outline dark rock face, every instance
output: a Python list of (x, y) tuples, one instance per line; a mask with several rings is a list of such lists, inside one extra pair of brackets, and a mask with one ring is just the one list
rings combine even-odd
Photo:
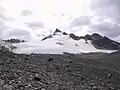
[(69, 35), (65, 32), (63, 32), (63, 35)]
[(70, 38), (71, 38), (75, 40), (80, 40), (80, 37), (75, 35), (72, 33), (70, 34)]
[(41, 40), (41, 41), (45, 41), (44, 40), (52, 38), (52, 35), (50, 35), (46, 37)]
[(75, 44), (75, 46), (78, 46), (78, 44)]
[(101, 38), (103, 39), (97, 40), (92, 41), (93, 45), (97, 48), (103, 49), (114, 50), (119, 50), (120, 48), (120, 43), (114, 41), (109, 39), (110, 38), (105, 37)]
[[(57, 28), (53, 34), (46, 37), (41, 40), (42, 41), (47, 39), (54, 38), (52, 37), (58, 33), (58, 32), (62, 33), (62, 31), (61, 31), (58, 29)], [(63, 36), (64, 35), (69, 35), (65, 32), (63, 32)]]
[(91, 40), (91, 41), (95, 48), (100, 49), (113, 50), (119, 50), (120, 48), (120, 43), (119, 43), (108, 38), (104, 36), (104, 37), (100, 35), (95, 33), (95, 34), (90, 35), (86, 35), (85, 38), (85, 40)]
[(11, 43), (19, 43), (26, 42), (24, 40), (16, 39), (10, 39), (6, 40), (3, 40), (3, 41)]
[(60, 42), (56, 42), (56, 44), (60, 45), (64, 45), (64, 44)]
[(41, 40), (42, 41), (46, 40), (47, 39), (53, 38), (53, 35), (57, 35), (55, 34), (59, 32), (62, 33), (59, 29), (56, 29), (54, 33), (53, 34), (46, 37)]
[(63, 32), (58, 29), (57, 28), (53, 34), (53, 35), (57, 35), (55, 34), (59, 32), (61, 33)]
[(98, 40), (103, 39), (103, 36), (100, 35), (96, 33), (95, 33), (91, 35), (92, 40)]

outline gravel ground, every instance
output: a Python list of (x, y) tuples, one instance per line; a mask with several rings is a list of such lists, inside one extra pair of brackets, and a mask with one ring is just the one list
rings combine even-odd
[(0, 90), (120, 90), (120, 53), (107, 54), (101, 53), (93, 53), (78, 55), (70, 54), (66, 53), (62, 55), (53, 55), (33, 54), (29, 55), (19, 54), (15, 54), (10, 52), (4, 51), (0, 51)]

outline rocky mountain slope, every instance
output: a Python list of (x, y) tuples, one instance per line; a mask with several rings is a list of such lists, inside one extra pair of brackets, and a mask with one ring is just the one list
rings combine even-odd
[(24, 40), (16, 39), (9, 39), (7, 40), (0, 40), (0, 50), (4, 51), (8, 51), (13, 52), (18, 48), (13, 45), (14, 44), (19, 43), (17, 44), (25, 42)]
[(120, 90), (120, 63), (119, 59), (120, 57), (120, 53), (118, 52), (110, 54), (98, 53), (94, 53), (84, 54), (78, 55), (65, 53), (64, 55), (56, 55), (46, 54), (48, 55), (42, 54), (32, 54), (28, 55), (22, 54), (16, 54), (11, 52), (5, 51), (1, 51), (0, 49), (0, 89), (3, 90)]
[(85, 38), (87, 40), (91, 40), (92, 43), (96, 48), (101, 49), (114, 50), (119, 50), (120, 48), (120, 43), (117, 42), (112, 40), (105, 36), (102, 36), (98, 34), (95, 33), (91, 35), (86, 35)]
[(13, 46), (12, 43), (7, 42), (3, 40), (0, 40), (0, 50), (13, 52), (17, 47)]

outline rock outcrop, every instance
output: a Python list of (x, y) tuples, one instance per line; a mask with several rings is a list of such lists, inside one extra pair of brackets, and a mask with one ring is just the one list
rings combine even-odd
[(3, 40), (3, 41), (11, 43), (21, 43), (25, 42), (25, 40), (15, 39), (10, 39), (6, 40)]

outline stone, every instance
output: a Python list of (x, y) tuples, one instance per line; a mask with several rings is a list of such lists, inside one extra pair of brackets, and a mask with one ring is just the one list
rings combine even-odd
[(35, 82), (36, 81), (40, 81), (42, 79), (38, 77), (34, 77)]

